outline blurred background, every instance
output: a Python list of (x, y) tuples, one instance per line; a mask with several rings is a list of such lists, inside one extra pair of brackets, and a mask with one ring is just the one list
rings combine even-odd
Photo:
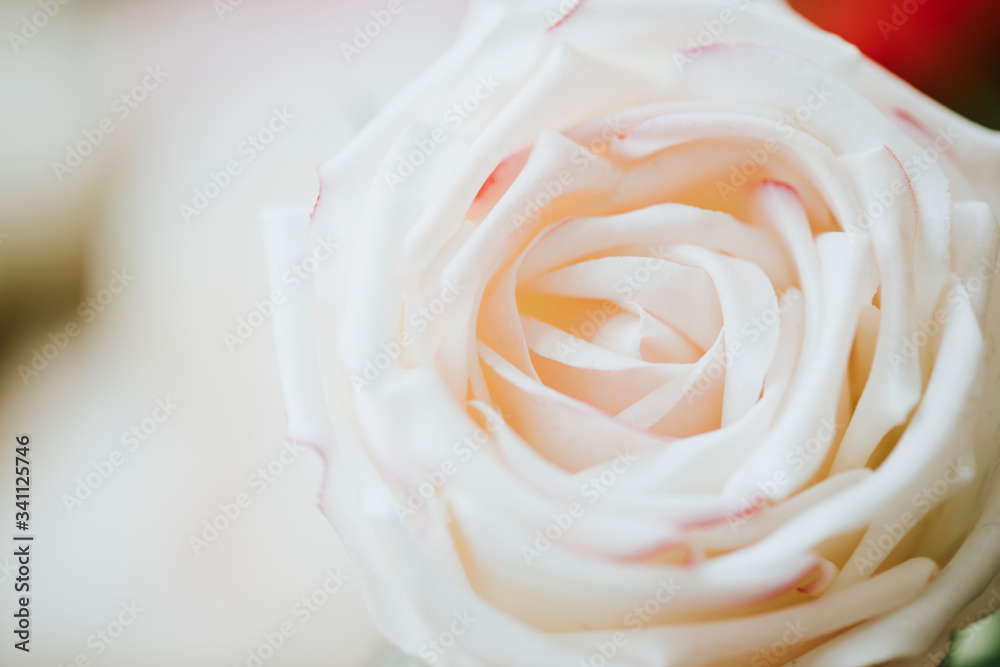
[(857, 46), (868, 56), (941, 103), (986, 127), (1000, 130), (1000, 2), (994, 0), (805, 0), (791, 0), (789, 4), (821, 28), (839, 35)]
[[(268, 292), (254, 211), (263, 205), (316, 199), (315, 165), (338, 150), (368, 119), (452, 41), (466, 0), (403, 1), (404, 11), (350, 58), (341, 49), (385, 0), (4, 0), (0, 5), (0, 129), (0, 433), (31, 433), (33, 440), (33, 531), (42, 537), (35, 560), (37, 652), (16, 656), (6, 641), (0, 649), (0, 665), (68, 665), (83, 654), (106, 666), (247, 665), (265, 635), (291, 618), (298, 632), (267, 666), (312, 667), (378, 665), (398, 662), (366, 617), (356, 580), (300, 624), (293, 605), (326, 581), (328, 570), (353, 572), (342, 546), (315, 506), (321, 464), (307, 451), (257, 494), (256, 473), (282, 456), (284, 419), (270, 333), (265, 325), (234, 347), (224, 337), (252, 318)], [(1000, 2), (991, 0), (794, 0), (792, 5), (817, 24), (858, 45), (865, 53), (934, 98), (983, 125), (1000, 130)], [(1000, 664), (1000, 618), (963, 631), (948, 664), (970, 667)], [(93, 637), (131, 599), (144, 608), (142, 621), (97, 653)], [(180, 406), (134, 452), (123, 448), (121, 433), (145, 423), (160, 399)], [(241, 492), (254, 502), (205, 548), (191, 545)], [(126, 460), (93, 486), (86, 482), (118, 450)], [(107, 290), (115, 271), (134, 277), (120, 293)], [(0, 595), (0, 615), (10, 618), (13, 601)], [(7, 589), (9, 564), (0, 557), (0, 585)], [(2, 475), (0, 497), (7, 498), (12, 480)], [(82, 328), (80, 336), (62, 337), (70, 323)], [(239, 174), (219, 176), (235, 160)]]
[[(463, 1), (413, 2), (349, 61), (340, 49), (385, 1), (246, 0), (4, 0), (0, 5), (0, 360), (0, 459), (14, 462), (14, 433), (32, 437), (33, 645), (29, 655), (0, 642), (0, 666), (207, 667), (259, 665), (264, 653), (269, 667), (370, 667), (392, 653), (368, 617), (357, 578), (343, 546), (316, 506), (323, 465), (313, 451), (286, 447), (285, 416), (266, 301), (270, 295), (256, 213), (262, 206), (317, 199), (316, 165), (339, 150), (381, 107), (449, 44), (462, 16)], [(0, 560), (0, 617), (12, 619), (10, 525), (3, 524)], [(106, 642), (124, 603), (143, 609), (137, 620)], [(14, 480), (6, 463), (0, 473), (0, 498), (12, 498)], [(273, 639), (287, 622), (295, 636)]]

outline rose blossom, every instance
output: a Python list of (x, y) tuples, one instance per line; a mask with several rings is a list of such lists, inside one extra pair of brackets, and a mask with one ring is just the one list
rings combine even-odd
[(300, 293), (273, 321), (291, 436), (316, 443), (329, 465), (323, 506), (360, 570), (373, 618), (392, 643), (432, 664), (525, 666), (774, 664), (869, 665), (936, 651), (1000, 571), (996, 466), (997, 315), (989, 289), (996, 267), (1000, 138), (932, 102), (776, 2), (589, 1), (584, 3), (478, 3), (456, 45), (320, 172), (322, 192), (315, 207), (274, 208), (261, 215), (272, 270), (320, 236), (345, 244), (347, 261), (317, 272), (314, 294)]

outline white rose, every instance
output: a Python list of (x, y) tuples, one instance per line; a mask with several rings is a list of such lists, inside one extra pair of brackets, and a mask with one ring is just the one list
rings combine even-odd
[(345, 244), (349, 261), (317, 272), (316, 287), (274, 317), (291, 436), (318, 443), (329, 465), (324, 509), (354, 557), (375, 622), (392, 642), (432, 664), (559, 667), (752, 664), (865, 665), (937, 655), (951, 629), (972, 617), (1000, 568), (997, 483), (997, 310), (989, 289), (997, 265), (1000, 137), (946, 110), (863, 58), (855, 48), (812, 27), (779, 2), (592, 1), (584, 3), (480, 2), (453, 48), (320, 172), (322, 191), (316, 206), (266, 211), (262, 222), (272, 267), (281, 267), (319, 237)]

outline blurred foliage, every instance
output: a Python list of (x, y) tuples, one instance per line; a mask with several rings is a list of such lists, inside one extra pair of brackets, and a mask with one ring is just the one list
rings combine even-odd
[(948, 660), (944, 663), (944, 667), (995, 667), (1000, 665), (1000, 614), (993, 614), (992, 616), (971, 625), (960, 631), (953, 637), (951, 650)]

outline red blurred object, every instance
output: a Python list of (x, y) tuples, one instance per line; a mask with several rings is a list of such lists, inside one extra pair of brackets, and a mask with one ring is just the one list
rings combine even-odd
[(936, 99), (978, 122), (994, 128), (1000, 128), (1000, 2), (996, 0), (839, 0), (789, 0), (795, 9), (822, 28), (839, 35), (860, 48), (865, 54)]

